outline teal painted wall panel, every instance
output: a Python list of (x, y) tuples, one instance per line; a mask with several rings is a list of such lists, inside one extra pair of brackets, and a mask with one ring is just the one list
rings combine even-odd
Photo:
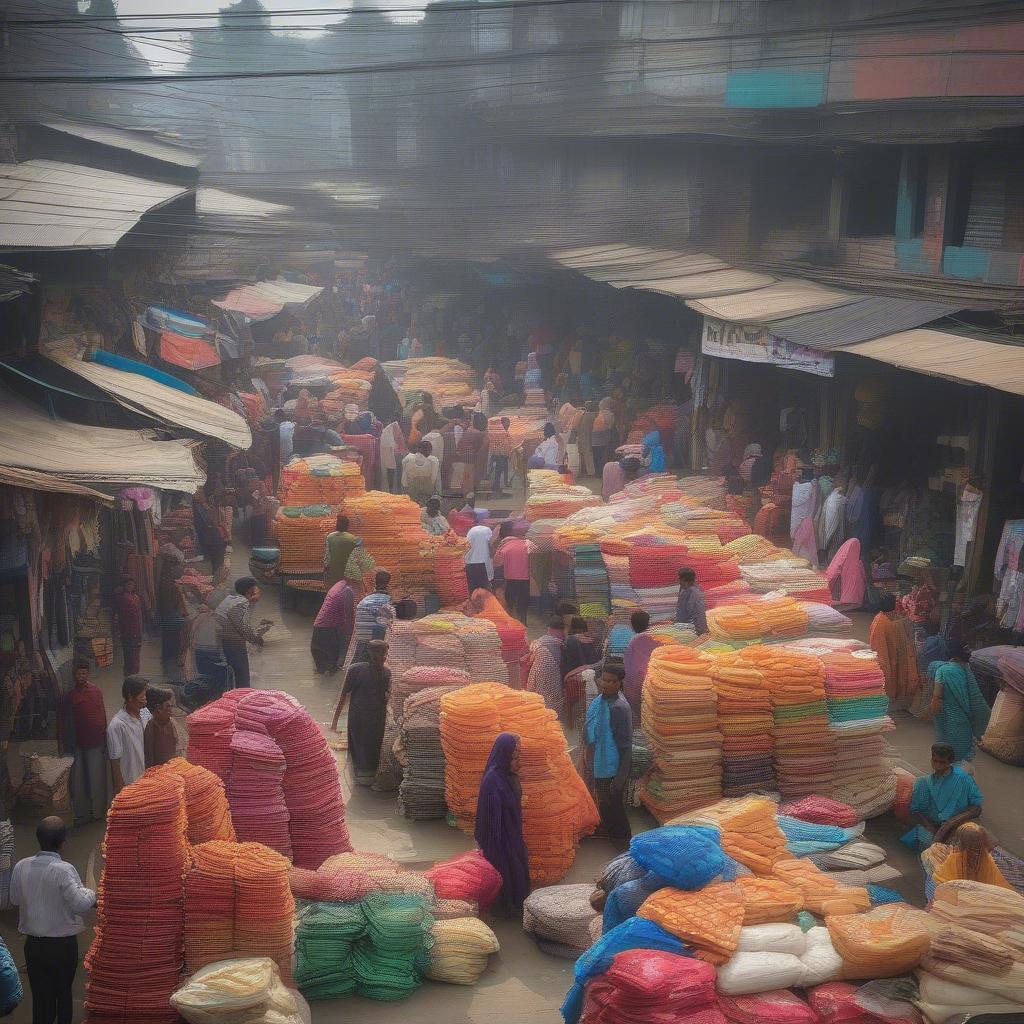
[(972, 247), (960, 247), (948, 246), (944, 248), (942, 268), (945, 274), (963, 279), (984, 280), (988, 277), (992, 255), (990, 251)]
[(897, 260), (897, 265), (900, 270), (908, 273), (923, 274), (931, 273), (933, 269), (929, 261), (924, 254), (924, 243), (922, 238), (915, 238), (906, 240), (896, 239), (895, 248)]
[(824, 102), (826, 86), (826, 74), (824, 70), (817, 71), (774, 69), (754, 69), (730, 72), (727, 76), (725, 106), (755, 109), (816, 107)]

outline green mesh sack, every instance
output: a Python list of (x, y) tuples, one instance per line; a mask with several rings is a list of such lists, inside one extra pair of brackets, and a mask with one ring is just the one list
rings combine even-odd
[(309, 1000), (336, 998), (354, 993), (358, 987), (352, 960), (353, 947), (366, 932), (366, 921), (360, 903), (308, 903), (298, 916), (295, 938), (296, 961), (295, 980), (304, 997)]

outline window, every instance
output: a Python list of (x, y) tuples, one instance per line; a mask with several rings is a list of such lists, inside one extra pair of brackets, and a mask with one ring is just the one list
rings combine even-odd
[(898, 147), (881, 147), (856, 156), (847, 162), (845, 170), (846, 192), (846, 214), (845, 235), (850, 238), (894, 235), (899, 180), (902, 154)]

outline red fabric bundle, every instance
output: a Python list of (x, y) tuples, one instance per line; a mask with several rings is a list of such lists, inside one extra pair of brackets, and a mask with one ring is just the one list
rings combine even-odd
[(830, 825), (847, 828), (857, 825), (862, 819), (856, 810), (847, 804), (819, 795), (810, 795), (782, 804), (779, 809), (780, 814), (815, 824)]
[(632, 546), (629, 555), (629, 583), (634, 588), (648, 588), (678, 585), (678, 569), (690, 564), (687, 548), (683, 545), (669, 544), (647, 544), (637, 543)]
[(503, 883), (500, 873), (490, 864), (479, 850), (472, 850), (436, 864), (424, 874), (433, 882), (437, 898), (445, 900), (458, 900), (478, 903), (481, 911), (487, 911), (499, 894)]
[(817, 1020), (815, 1012), (808, 1004), (788, 990), (774, 990), (757, 994), (736, 996), (720, 995), (720, 1006), (729, 1024), (816, 1024)]
[(134, 783), (124, 788), (114, 799), (108, 814), (104, 845), (105, 863), (97, 894), (96, 934), (84, 961), (87, 974), (85, 1003), (91, 1020), (174, 1024), (179, 1018), (169, 1004), (170, 995), (178, 987), (184, 950), (183, 877), (189, 860), (184, 782), (176, 773), (153, 768)]
[(830, 982), (807, 989), (808, 1001), (820, 1024), (922, 1024), (923, 1017), (910, 1003), (888, 998), (881, 992), (871, 992), (873, 985), (866, 986), (863, 991), (856, 985), (845, 982)]
[(180, 335), (170, 331), (163, 331), (160, 336), (159, 354), (163, 361), (191, 370), (208, 368), (220, 364), (221, 360), (214, 346), (204, 340)]
[(580, 1024), (678, 1024), (682, 1021), (713, 1021), (716, 1015), (707, 1013), (716, 1009), (715, 969), (709, 964), (677, 954), (642, 949), (618, 953), (605, 973), (588, 983)]

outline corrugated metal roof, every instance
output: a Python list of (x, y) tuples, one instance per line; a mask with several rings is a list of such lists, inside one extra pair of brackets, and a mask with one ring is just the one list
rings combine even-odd
[(34, 471), (10, 466), (0, 465), (0, 483), (29, 490), (68, 494), (84, 497), (109, 506), (114, 504), (115, 499), (111, 496), (77, 483)]
[(1024, 346), (923, 328), (901, 332), (843, 347), (843, 351), (881, 361), (902, 368), (964, 382), (980, 384), (1018, 395), (1024, 395)]
[(205, 473), (196, 461), (196, 443), (182, 440), (156, 441), (147, 432), (99, 427), (49, 417), (38, 407), (5, 388), (0, 388), (0, 465), (32, 470), (79, 482), (137, 484), (192, 493), (206, 481)]
[(52, 161), (33, 160), (18, 164), (0, 164), (0, 247), (19, 250), (38, 248), (52, 249), (111, 248), (148, 212), (189, 193), (191, 189), (186, 186), (164, 184), (122, 174)]
[(223, 309), (242, 313), (254, 320), (267, 319), (277, 314), (287, 305), (304, 305), (316, 297), (323, 291), (322, 287), (305, 285), (280, 279), (236, 287), (220, 300), (213, 300), (213, 304)]
[(778, 319), (819, 310), (843, 306), (855, 301), (859, 297), (854, 293), (828, 288), (810, 281), (790, 278), (746, 292), (729, 295), (715, 296), (688, 301), (687, 305), (699, 313), (729, 322), (765, 324)]
[(771, 333), (791, 342), (820, 350), (829, 350), (921, 326), (957, 311), (960, 307), (920, 300), (885, 296), (861, 296), (856, 301), (836, 308), (816, 311), (775, 321), (771, 324)]
[(244, 419), (232, 410), (200, 397), (196, 397), (140, 374), (124, 371), (79, 358), (65, 347), (54, 346), (47, 349), (46, 354), (53, 362), (83, 378), (113, 397), (123, 407), (150, 417), (159, 422), (173, 425), (207, 437), (219, 439), (234, 447), (245, 450), (251, 447), (252, 439), (250, 428)]
[(93, 142), (128, 151), (156, 160), (182, 167), (197, 168), (202, 160), (202, 153), (155, 139), (151, 133), (143, 131), (60, 121), (42, 123), (46, 128)]
[(243, 195), (204, 186), (197, 189), (197, 213), (202, 216), (219, 216), (252, 219), (267, 219), (291, 212), (293, 208), (285, 205), (267, 202)]
[(775, 281), (775, 277), (739, 269), (728, 269), (659, 280), (653, 280), (634, 286), (648, 290), (685, 299), (698, 298), (744, 292), (769, 285)]

